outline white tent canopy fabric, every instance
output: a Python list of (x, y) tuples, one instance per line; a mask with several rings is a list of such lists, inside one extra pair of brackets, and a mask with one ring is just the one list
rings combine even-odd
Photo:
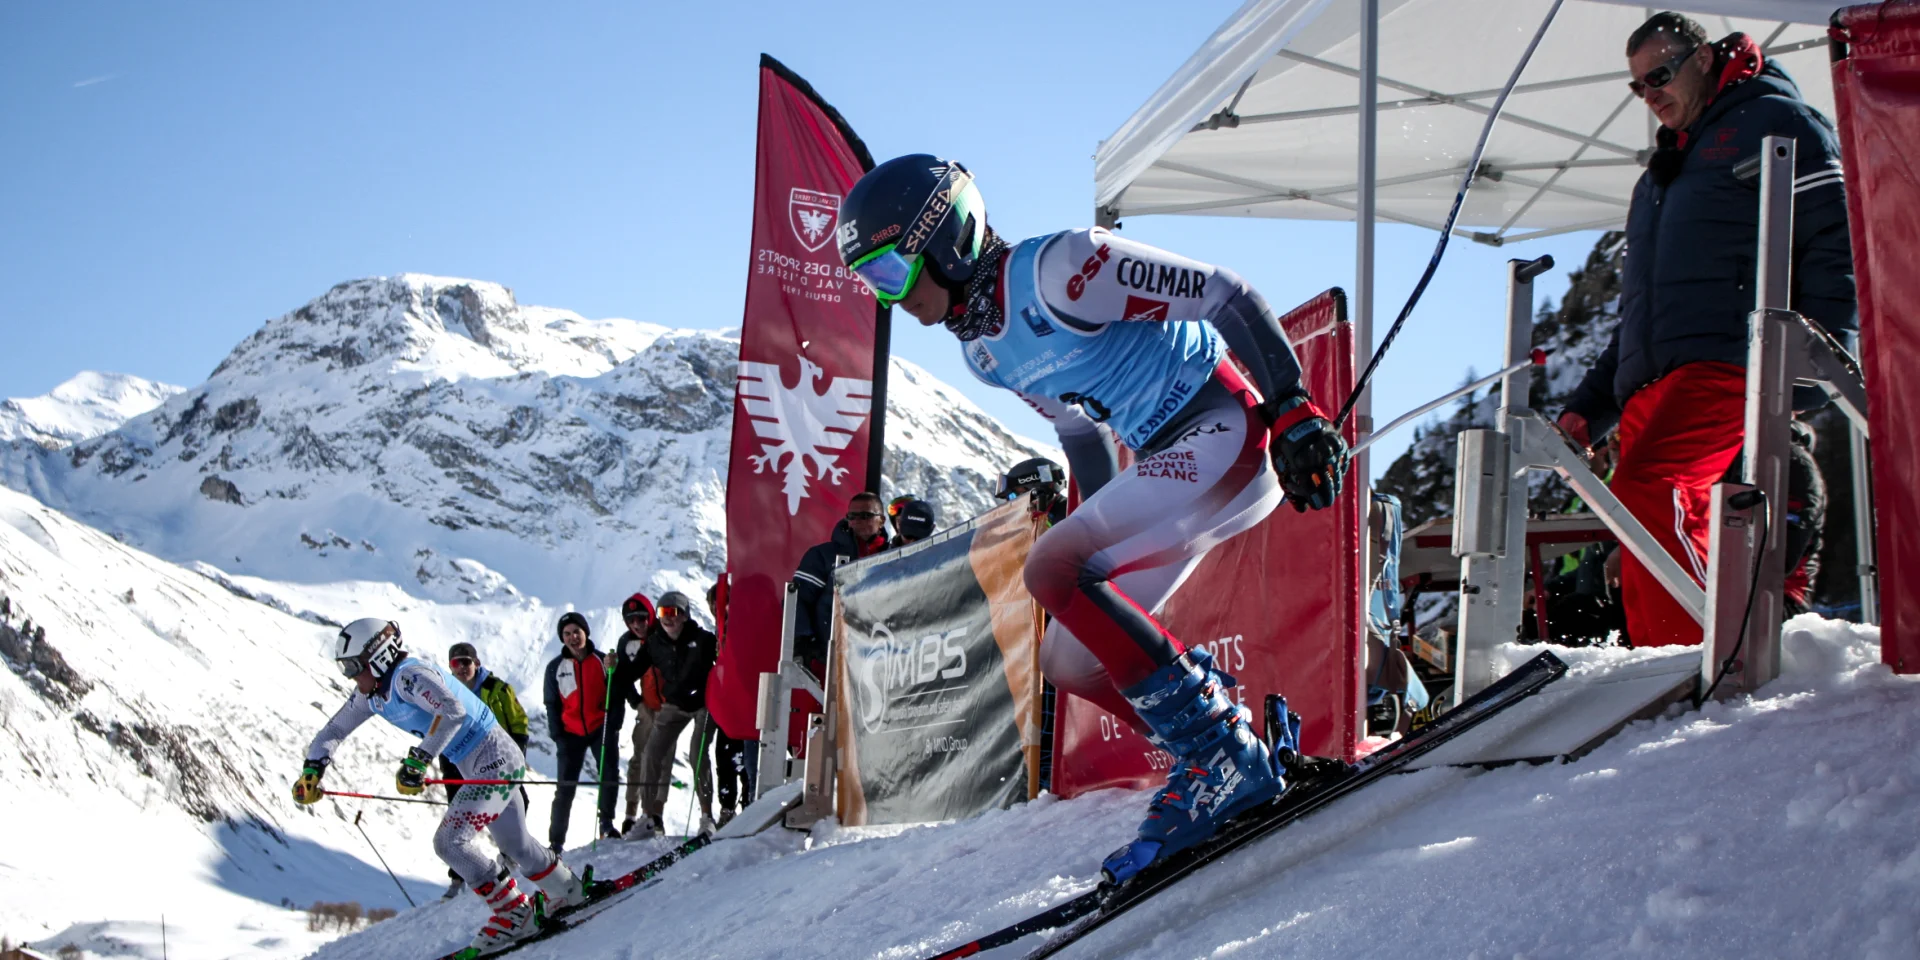
[[(1153, 213), (1353, 220), (1357, 197), (1360, 4), (1354, 0), (1249, 0), (1096, 152), (1096, 210), (1103, 221)], [(1621, 224), (1655, 130), (1651, 115), (1626, 89), (1624, 40), (1655, 8), (1589, 0), (1566, 0), (1515, 89), (1493, 133), (1455, 233), (1494, 244)], [(1550, 7), (1552, 0), (1380, 0), (1376, 200), (1379, 219), (1441, 228), (1488, 110)], [(1687, 0), (1679, 5), (1717, 37), (1738, 30), (1753, 36), (1798, 83), (1809, 102), (1831, 118), (1833, 101), (1824, 31), (1834, 0)]]

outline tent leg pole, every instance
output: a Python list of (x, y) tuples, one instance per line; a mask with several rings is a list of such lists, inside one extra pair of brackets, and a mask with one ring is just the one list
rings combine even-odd
[[(1356, 370), (1366, 367), (1374, 349), (1373, 323), (1375, 222), (1376, 200), (1379, 48), (1378, 39), (1380, 0), (1361, 0), (1359, 118), (1356, 225), (1356, 271), (1352, 318)], [(1371, 508), (1370, 457), (1363, 449), (1349, 466), (1349, 480), (1358, 490), (1363, 507), (1363, 523)], [(1358, 397), (1352, 413), (1356, 440), (1364, 443), (1373, 432), (1370, 385)], [(1371, 537), (1362, 537), (1361, 571), (1371, 570)], [(1356, 700), (1359, 705), (1358, 729), (1365, 731), (1366, 696), (1363, 688)], [(1362, 595), (1362, 611), (1370, 609), (1371, 597)], [(1362, 590), (1372, 590), (1370, 582)]]
[[(1357, 367), (1364, 367), (1373, 353), (1374, 257), (1376, 210), (1378, 71), (1378, 32), (1379, 0), (1361, 0), (1360, 54), (1361, 58), (1357, 171), (1358, 195), (1356, 209), (1356, 274), (1352, 317)], [(1358, 439), (1365, 440), (1372, 429), (1370, 386), (1355, 404), (1354, 415), (1358, 428)], [(1362, 478), (1366, 476), (1363, 456), (1354, 463)]]

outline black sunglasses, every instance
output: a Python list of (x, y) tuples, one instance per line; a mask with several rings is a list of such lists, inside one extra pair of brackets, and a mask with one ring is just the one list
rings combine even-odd
[(1696, 46), (1688, 49), (1649, 71), (1643, 78), (1628, 81), (1629, 88), (1636, 97), (1643, 97), (1647, 89), (1660, 89), (1669, 84), (1677, 74), (1678, 69), (1700, 48)]
[(882, 514), (876, 511), (849, 511), (846, 516), (848, 520), (869, 519), (881, 518)]

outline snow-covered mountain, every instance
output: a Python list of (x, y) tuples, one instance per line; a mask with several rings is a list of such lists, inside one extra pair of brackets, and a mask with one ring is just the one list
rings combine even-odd
[[(364, 828), (418, 897), (438, 887), (429, 841), (436, 819), (426, 807), (327, 800), (312, 808), (297, 808), (286, 794), (310, 736), (344, 699), (348, 684), (330, 670), (323, 651), (331, 631), (236, 595), (206, 578), (137, 551), (13, 491), (0, 489), (0, 588), (8, 613), (0, 619), (0, 801), (9, 825), (0, 832), (0, 933), (15, 940), (45, 938), (85, 921), (88, 936), (159, 945), (163, 916), (169, 924), (173, 957), (301, 956), (329, 936), (306, 932), (304, 915), (281, 905), (358, 899), (369, 906), (405, 905), (350, 821), (364, 809)], [(391, 793), (392, 771), (408, 742), (396, 729), (373, 723), (348, 742), (327, 781), (331, 789)]]
[(104, 434), (134, 417), (150, 411), (185, 388), (125, 374), (83, 371), (43, 396), (0, 400), (0, 442), (24, 441), (55, 450)]
[[(0, 804), (50, 831), (7, 830), (0, 844), (0, 936), (40, 938), (63, 930), (90, 949), (160, 940), (159, 918), (170, 918), (176, 956), (300, 955), (330, 934), (310, 935), (282, 904), (335, 899), (388, 907), (401, 899), (339, 801), (300, 811), (284, 795), (308, 739), (345, 693), (320, 652), (331, 624), (372, 611), (397, 617), (418, 651), (433, 656), (457, 639), (477, 642), (491, 668), (517, 685), (534, 721), (533, 768), (552, 775), (537, 691), (559, 611), (584, 608), (603, 641), (617, 631), (617, 603), (634, 589), (702, 591), (724, 567), (724, 486), (738, 352), (736, 337), (520, 305), (498, 284), (407, 275), (345, 283), (250, 335), (198, 386), (185, 390), (103, 375), (83, 375), (46, 398), (20, 402), (24, 426), (0, 445), (0, 478), (16, 490), (0, 490), (0, 591), (12, 609), (0, 641)], [(919, 492), (954, 521), (986, 508), (993, 477), (1010, 462), (1050, 451), (1016, 437), (922, 369), (895, 360), (889, 381), (887, 489)], [(417, 896), (437, 889), (430, 807), (370, 803), (364, 827)], [(387, 794), (403, 738), (377, 723), (351, 740), (328, 785)], [(669, 827), (681, 827), (689, 812), (678, 795), (666, 811)], [(576, 809), (577, 840), (588, 839), (593, 814)], [(46, 641), (20, 633), (29, 617)]]
[[(724, 486), (738, 348), (734, 337), (625, 320), (588, 320), (568, 311), (520, 305), (498, 284), (412, 275), (343, 282), (306, 306), (268, 322), (234, 349), (207, 380), (103, 435), (56, 452), (17, 444), (0, 454), (0, 480), (134, 544), (176, 561), (203, 561), (230, 573), (294, 583), (388, 582), (426, 599), (457, 603), (534, 596), (556, 606), (611, 607), (634, 589), (703, 591), (724, 567)], [(987, 507), (993, 478), (1008, 464), (1046, 451), (1009, 433), (965, 399), (911, 364), (895, 360), (889, 385), (887, 485), (929, 498), (946, 520), (962, 519)]]

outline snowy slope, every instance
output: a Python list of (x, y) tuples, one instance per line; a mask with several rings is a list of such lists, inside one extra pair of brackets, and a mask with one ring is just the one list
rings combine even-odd
[[(1635, 724), (1577, 764), (1476, 771), (1437, 769), (1389, 779), (1201, 874), (1072, 949), (1066, 956), (1166, 958), (1347, 957), (1912, 957), (1920, 954), (1920, 839), (1911, 826), (1920, 815), (1920, 759), (1902, 747), (1920, 727), (1920, 682), (1892, 676), (1878, 661), (1877, 631), (1806, 616), (1788, 628), (1784, 677), (1756, 696)], [(637, 957), (913, 958), (1049, 905), (1093, 885), (1098, 857), (1128, 836), (1145, 798), (1105, 791), (1067, 803), (1048, 799), (964, 822), (908, 828), (818, 829), (810, 839), (784, 834), (723, 843), (671, 869), (665, 880), (576, 932), (520, 952), (524, 960), (622, 960)], [(482, 915), (476, 900), (416, 910), (319, 950), (316, 957), (416, 960), (464, 940)], [(1602, 675), (1646, 654), (1625, 650), (1560, 651), (1575, 666), (1571, 676)], [(643, 862), (658, 846), (614, 844), (591, 860), (605, 872)], [(1517, 664), (1537, 649), (1512, 647), (1508, 658)]]
[[(300, 309), (268, 322), (234, 349), (208, 380), (103, 436), (58, 452), (22, 448), (0, 451), (0, 481), (172, 561), (204, 561), (236, 574), (307, 585), (361, 581), (399, 584), (416, 597), (453, 603), (535, 597), (557, 607), (610, 608), (635, 589), (702, 591), (724, 567), (723, 493), (739, 341), (722, 333), (677, 330), (628, 320), (588, 320), (568, 311), (520, 305), (498, 284), (411, 274), (343, 283)], [(1046, 451), (1012, 435), (961, 396), (911, 365), (895, 360), (890, 382), (888, 488), (926, 496), (952, 521), (985, 509), (994, 477), (1009, 464)]]
[[(158, 944), (165, 913), (176, 956), (300, 955), (322, 940), (279, 903), (351, 898), (376, 907), (403, 903), (332, 801), (318, 814), (294, 809), (284, 794), (307, 740), (345, 691), (317, 651), (330, 626), (367, 613), (398, 618), (416, 651), (435, 658), (453, 641), (476, 642), (489, 666), (515, 684), (533, 715), (533, 771), (554, 773), (537, 691), (559, 612), (583, 608), (603, 646), (618, 634), (617, 605), (632, 590), (702, 592), (724, 566), (723, 489), (738, 339), (519, 304), (498, 284), (408, 275), (349, 282), (263, 327), (235, 348), (206, 383), (185, 391), (162, 387), (135, 417), (136, 380), (86, 375), (25, 407), (33, 439), (0, 445), (0, 480), (98, 528), (0, 490), (0, 591), (40, 626), (60, 660), (23, 646), (0, 683), (0, 796), (8, 808), (61, 829), (8, 833), (0, 842), (0, 936), (39, 938), (85, 920), (108, 924), (67, 931), (96, 951), (113, 941)], [(951, 520), (982, 510), (994, 475), (1007, 464), (1048, 450), (1011, 435), (961, 396), (912, 365), (895, 361), (892, 370), (887, 485), (931, 498)], [(416, 892), (437, 890), (443, 873), (425, 841), (436, 819), (430, 808), (370, 803), (366, 827)], [(356, 737), (329, 784), (387, 793), (402, 740), (380, 724)], [(576, 843), (592, 828), (592, 792), (582, 792), (574, 816)], [(685, 791), (674, 791), (666, 822), (681, 828), (690, 816)], [(548, 802), (536, 796), (532, 819), (544, 829)]]
[[(15, 939), (47, 937), (80, 922), (112, 921), (95, 933), (158, 945), (163, 914), (175, 956), (301, 956), (326, 937), (306, 933), (303, 915), (280, 907), (281, 901), (358, 900), (369, 906), (405, 905), (349, 821), (356, 807), (327, 800), (311, 810), (297, 809), (285, 793), (310, 735), (344, 698), (345, 682), (330, 672), (322, 651), (330, 631), (237, 596), (209, 580), (133, 550), (17, 493), (0, 489), (0, 589), (14, 610), (0, 630), (0, 804), (9, 825), (0, 832), (0, 933)], [(368, 805), (365, 825), (397, 871), (415, 878), (415, 895), (433, 890), (440, 872), (426, 842), (436, 819), (425, 807)], [(390, 793), (392, 767), (407, 745), (399, 732), (367, 727), (343, 753), (329, 787)], [(31, 653), (17, 634), (27, 618), (46, 633), (45, 648)]]
[(124, 374), (83, 371), (43, 396), (0, 400), (0, 442), (25, 441), (54, 450), (109, 432), (131, 418), (150, 411), (185, 388)]

